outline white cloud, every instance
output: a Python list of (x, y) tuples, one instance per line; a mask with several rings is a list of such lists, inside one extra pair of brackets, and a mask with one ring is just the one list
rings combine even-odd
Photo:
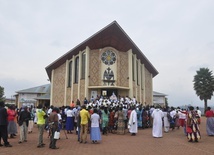
[(54, 0), (40, 1), (25, 1), (14, 2), (6, 1), (1, 1), (0, 10), (0, 49), (1, 61), (0, 84), (4, 85), (6, 95), (9, 96), (19, 88), (22, 89), (33, 87), (33, 84), (38, 85), (46, 84), (47, 80), (47, 75), (45, 71), (45, 67), (81, 42), (89, 37), (114, 20), (116, 20), (157, 69), (160, 73), (154, 79), (154, 90), (168, 94), (169, 103), (173, 105), (179, 105), (185, 103), (201, 104), (201, 102), (195, 94), (192, 84), (193, 77), (200, 67), (207, 67), (214, 71), (214, 61), (212, 60), (214, 56), (214, 33), (213, 29), (214, 25), (213, 14), (214, 1), (210, 0), (204, 1), (196, 0), (184, 1), (186, 0), (174, 1), (164, 0), (160, 2), (156, 0), (144, 1), (113, 0), (107, 1), (100, 1), (96, 0), (92, 3), (89, 1), (78, 1), (72, 2), (67, 0), (59, 1)]

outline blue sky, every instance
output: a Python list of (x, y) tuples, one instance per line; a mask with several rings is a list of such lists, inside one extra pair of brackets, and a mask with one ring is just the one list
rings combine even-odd
[[(160, 73), (154, 79), (153, 85), (154, 91), (164, 93), (168, 95), (168, 100), (170, 105), (175, 106), (189, 104), (203, 106), (203, 101), (200, 101), (193, 89), (193, 77), (201, 67), (207, 67), (213, 71), (214, 69), (214, 16), (214, 0), (208, 0), (204, 1), (198, 0), (165, 0), (161, 1), (155, 0), (131, 0), (116, 0), (103, 1), (97, 0), (91, 1), (81, 0), (74, 2), (67, 0), (58, 1), (54, 0), (38, 1), (31, 1), (27, 0), (17, 1), (10, 1), (0, 0), (0, 63), (1, 67), (0, 76), (0, 86), (4, 87), (6, 97), (10, 98), (16, 91), (29, 88), (48, 83), (45, 67), (74, 47), (113, 21), (116, 20), (123, 29), (142, 51), (144, 54)], [(210, 100), (207, 105), (214, 105), (214, 100)]]

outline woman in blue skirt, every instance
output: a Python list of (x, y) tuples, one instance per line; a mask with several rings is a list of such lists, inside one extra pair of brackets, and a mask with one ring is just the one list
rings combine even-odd
[(74, 113), (72, 109), (70, 108), (72, 107), (68, 107), (67, 111), (66, 112), (66, 117), (67, 115), (66, 122), (66, 128), (68, 135), (70, 133), (71, 134), (74, 129), (74, 118), (73, 120), (74, 116)]
[(98, 143), (96, 142), (101, 140), (101, 135), (99, 126), (100, 120), (100, 116), (96, 113), (98, 113), (98, 110), (96, 109), (94, 109), (93, 114), (91, 116), (91, 126), (90, 139), (91, 139), (93, 143)]

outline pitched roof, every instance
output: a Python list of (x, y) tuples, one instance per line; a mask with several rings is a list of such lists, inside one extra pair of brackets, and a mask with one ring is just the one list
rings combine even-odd
[(153, 91), (153, 96), (168, 96), (165, 94), (161, 93)]
[(138, 59), (140, 59), (142, 64), (145, 64), (145, 67), (152, 73), (153, 77), (157, 75), (159, 73), (142, 52), (135, 44), (122, 28), (120, 26), (116, 21), (114, 21), (108, 25), (87, 39), (60, 57), (52, 63), (46, 67), (46, 71), (48, 75), (50, 80), (51, 80), (51, 73), (52, 69), (58, 68), (61, 65), (67, 60), (71, 59), (73, 55), (77, 55), (80, 51), (84, 50), (87, 46), (91, 49), (96, 49), (103, 48), (108, 46), (113, 47), (118, 50), (121, 51), (127, 51), (131, 49), (134, 54), (136, 54)]
[(45, 94), (35, 98), (33, 99), (40, 100), (50, 100), (50, 93), (46, 93), (48, 94)]
[(39, 93), (43, 94), (50, 93), (50, 89), (51, 85), (49, 84), (45, 84), (47, 85), (43, 85), (31, 88), (22, 90), (16, 91), (16, 93), (30, 93), (34, 94), (35, 92), (35, 94)]

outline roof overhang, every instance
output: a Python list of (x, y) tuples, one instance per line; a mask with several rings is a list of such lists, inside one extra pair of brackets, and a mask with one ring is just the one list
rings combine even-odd
[(87, 46), (91, 49), (98, 49), (106, 47), (113, 47), (118, 50), (120, 51), (124, 51), (125, 52), (131, 49), (134, 54), (136, 54), (137, 58), (141, 60), (141, 63), (145, 65), (145, 66), (152, 75), (154, 77), (159, 73), (142, 52), (135, 44), (122, 28), (120, 26), (116, 21), (114, 21), (108, 25), (87, 39), (72, 49), (56, 60), (45, 68), (49, 78), (51, 81), (51, 72), (52, 70), (57, 68), (67, 61), (65, 60), (69, 60), (74, 56), (72, 55), (76, 55), (80, 52), (78, 51), (83, 51)]
[(130, 88), (129, 87), (125, 87), (111, 86), (88, 86), (89, 89), (120, 89), (129, 90)]

